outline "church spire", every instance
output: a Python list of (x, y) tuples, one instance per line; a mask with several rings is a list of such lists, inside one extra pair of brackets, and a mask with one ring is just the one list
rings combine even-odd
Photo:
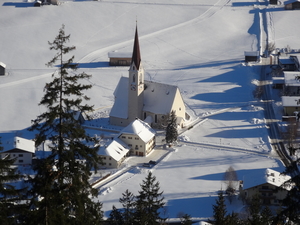
[(134, 61), (134, 63), (137, 68), (137, 70), (139, 70), (141, 59), (140, 51), (139, 42), (138, 36), (137, 25), (136, 26), (135, 38), (134, 42), (133, 51), (131, 65)]

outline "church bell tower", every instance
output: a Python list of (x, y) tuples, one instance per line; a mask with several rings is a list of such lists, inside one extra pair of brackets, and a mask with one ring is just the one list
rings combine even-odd
[(138, 36), (137, 25), (136, 27), (135, 36), (131, 64), (129, 70), (129, 74), (128, 107), (128, 118), (129, 122), (131, 122), (137, 118), (143, 119), (142, 118), (143, 109), (143, 105), (144, 77), (144, 70), (141, 62), (141, 58), (139, 42)]

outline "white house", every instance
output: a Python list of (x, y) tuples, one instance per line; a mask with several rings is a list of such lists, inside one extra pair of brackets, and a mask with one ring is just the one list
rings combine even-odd
[(137, 118), (137, 119), (132, 122), (120, 132), (120, 134), (118, 138), (120, 139), (127, 144), (130, 149), (130, 155), (142, 156), (146, 156), (147, 155), (152, 151), (155, 146), (155, 134), (156, 132), (145, 122)]
[(133, 52), (129, 72), (129, 77), (121, 77), (121, 78), (114, 92), (115, 101), (110, 113), (110, 124), (120, 126), (126, 126), (128, 125), (137, 118), (144, 120), (148, 117), (151, 117), (150, 122), (152, 127), (159, 127), (165, 120), (166, 116), (174, 110), (177, 117), (177, 122), (179, 126), (183, 126), (185, 119), (189, 117), (186, 113), (184, 101), (177, 86), (153, 82), (144, 80), (144, 70), (142, 65), (141, 58), (137, 28), (136, 28)]
[(281, 188), (282, 184), (291, 178), (291, 177), (287, 175), (283, 175), (276, 171), (272, 169), (267, 169), (257, 173), (248, 174), (244, 176), (240, 186), (240, 195), (241, 197), (251, 201), (254, 196), (258, 195), (262, 203), (266, 205), (280, 205), (281, 201), (285, 198), (290, 187)]
[(108, 143), (109, 144), (100, 147), (98, 153), (99, 157), (101, 157), (103, 165), (102, 163), (102, 165), (107, 168), (118, 168), (124, 160), (126, 157), (129, 151), (128, 145), (124, 143), (124, 142), (117, 138), (112, 140)]
[(35, 152), (35, 143), (34, 141), (19, 137), (15, 137), (10, 139), (4, 140), (2, 142), (3, 150), (1, 153), (1, 158), (5, 158), (9, 154), (10, 158), (15, 159), (14, 165), (31, 165), (32, 163), (32, 159)]

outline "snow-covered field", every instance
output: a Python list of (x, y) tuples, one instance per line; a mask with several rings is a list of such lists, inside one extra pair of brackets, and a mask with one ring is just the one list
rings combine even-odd
[[(67, 34), (71, 34), (70, 45), (76, 45), (75, 60), (80, 63), (80, 70), (93, 75), (91, 82), (94, 86), (88, 93), (95, 108), (108, 112), (113, 103), (113, 92), (121, 76), (128, 76), (128, 67), (109, 67), (107, 53), (111, 51), (132, 52), (134, 32), (137, 20), (139, 34), (142, 60), (148, 80), (178, 85), (188, 108), (194, 118), (208, 115), (208, 120), (186, 132), (180, 137), (181, 141), (158, 165), (151, 169), (159, 181), (167, 203), (167, 215), (171, 218), (177, 217), (180, 212), (188, 213), (195, 218), (210, 218), (217, 191), (224, 187), (221, 177), (229, 166), (233, 166), (241, 180), (246, 173), (270, 168), (280, 171), (284, 170), (282, 164), (272, 152), (268, 140), (268, 135), (264, 120), (262, 104), (253, 99), (252, 91), (255, 87), (254, 81), (259, 79), (260, 67), (257, 65), (247, 66), (243, 63), (244, 51), (258, 51), (268, 34), (268, 41), (275, 42), (276, 47), (283, 48), (288, 45), (295, 50), (299, 48), (299, 31), (293, 27), (300, 16), (298, 11), (284, 11), (282, 6), (267, 6), (267, 1), (241, 0), (135, 0), (63, 1), (57, 6), (32, 7), (32, 3), (15, 0), (8, 1), (0, 0), (0, 62), (6, 63), (7, 75), (0, 78), (0, 136), (4, 139), (7, 135), (15, 134), (27, 138), (35, 137), (26, 130), (31, 124), (31, 120), (46, 109), (38, 106), (46, 82), (50, 80), (55, 68), (49, 68), (44, 65), (56, 54), (49, 50), (48, 41), (53, 41), (63, 23)], [(113, 204), (118, 206), (118, 200), (127, 188), (136, 194), (139, 189), (139, 185), (146, 175), (148, 169), (136, 167), (100, 189), (99, 199), (103, 204), (106, 217)], [(245, 151), (222, 150), (222, 146), (234, 146)], [(238, 211), (242, 206), (237, 202), (230, 206)], [(208, 144), (220, 145), (220, 149), (210, 148)]]

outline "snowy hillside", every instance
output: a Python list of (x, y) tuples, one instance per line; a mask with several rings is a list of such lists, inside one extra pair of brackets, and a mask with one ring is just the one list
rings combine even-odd
[[(194, 117), (209, 116), (207, 121), (183, 134), (182, 139), (190, 142), (182, 142), (157, 165), (152, 170), (159, 181), (167, 202), (167, 212), (169, 217), (174, 218), (181, 210), (196, 218), (210, 217), (217, 190), (222, 188), (222, 175), (231, 164), (235, 168), (240, 179), (245, 173), (266, 168), (283, 169), (276, 156), (272, 154), (263, 117), (263, 106), (253, 98), (252, 91), (255, 86), (253, 80), (259, 80), (260, 67), (256, 66), (247, 66), (243, 63), (244, 51), (261, 51), (260, 46), (267, 37), (279, 47), (299, 48), (299, 31), (293, 28), (291, 21), (297, 20), (300, 16), (297, 11), (284, 11), (282, 5), (269, 7), (265, 1), (227, 0), (133, 0), (69, 1), (61, 1), (59, 6), (32, 7), (33, 2), (10, 1), (0, 0), (0, 62), (6, 64), (7, 75), (0, 78), (0, 136), (4, 137), (12, 133), (33, 139), (33, 135), (26, 130), (31, 124), (31, 120), (46, 109), (38, 106), (46, 82), (50, 80), (55, 68), (49, 68), (44, 65), (56, 54), (49, 50), (48, 41), (53, 41), (63, 23), (67, 34), (71, 34), (70, 45), (76, 46), (75, 61), (80, 63), (80, 70), (93, 75), (91, 81), (94, 86), (88, 94), (91, 98), (91, 104), (107, 113), (113, 104), (113, 92), (121, 76), (128, 76), (128, 67), (109, 67), (107, 54), (111, 51), (128, 52), (132, 51), (135, 26), (137, 21), (140, 40), (141, 55), (147, 79), (179, 86), (187, 107)], [(146, 175), (147, 170), (137, 167), (100, 189), (99, 201), (103, 202), (106, 217), (113, 204), (117, 205), (122, 192), (128, 189), (136, 193), (142, 180)], [(214, 144), (222, 146), (236, 146), (240, 152), (206, 147), (199, 144)], [(221, 114), (212, 115), (217, 112)]]

